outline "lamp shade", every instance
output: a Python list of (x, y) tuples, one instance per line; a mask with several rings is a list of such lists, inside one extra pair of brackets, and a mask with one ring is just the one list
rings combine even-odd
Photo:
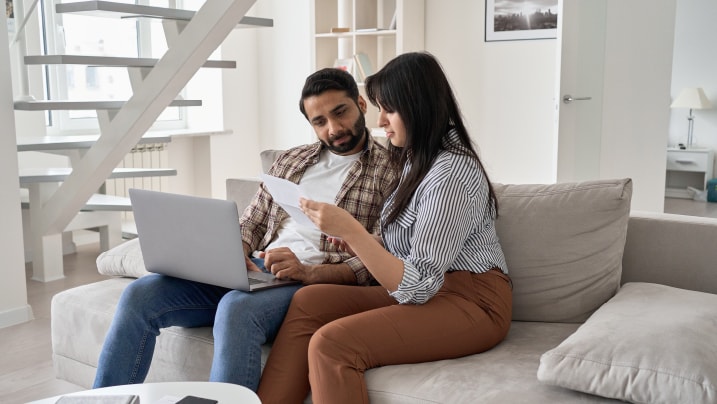
[(707, 109), (712, 108), (712, 105), (710, 101), (706, 96), (702, 88), (684, 88), (671, 104), (671, 108)]

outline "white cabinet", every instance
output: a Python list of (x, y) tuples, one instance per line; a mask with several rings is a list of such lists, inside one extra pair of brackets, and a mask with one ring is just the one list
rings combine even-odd
[(692, 187), (700, 190), (704, 190), (706, 186), (706, 182), (713, 177), (714, 153), (712, 149), (703, 149), (699, 148), (683, 150), (676, 148), (668, 148), (667, 152), (666, 171), (666, 189), (665, 193), (666, 197), (687, 198), (693, 197), (686, 187)]
[[(363, 84), (363, 77), (357, 69), (354, 55), (364, 54), (368, 60), (374, 73), (399, 53), (424, 50), (424, 0), (312, 0), (312, 24), (314, 40), (314, 70), (334, 66), (338, 59), (352, 60), (352, 72), (364, 97)], [(374, 126), (377, 119), (377, 110), (370, 104), (366, 118), (367, 126)], [(391, 26), (395, 16), (395, 29)]]

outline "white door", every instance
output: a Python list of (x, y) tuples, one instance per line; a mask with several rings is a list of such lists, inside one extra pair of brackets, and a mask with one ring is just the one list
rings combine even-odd
[[(670, 110), (670, 88), (676, 0), (664, 0), (657, 4), (652, 0), (564, 0), (562, 4), (559, 38), (560, 44), (560, 72), (555, 100), (557, 113), (556, 180), (560, 182), (594, 179), (633, 178), (632, 209), (662, 212), (664, 204), (665, 166)], [(576, 100), (567, 103), (562, 101), (567, 95)]]
[(559, 89), (556, 97), (558, 118), (557, 166), (556, 175), (557, 182), (568, 182), (595, 179), (600, 177), (602, 97), (604, 69), (606, 12), (607, 0), (569, 0), (563, 2), (559, 25), (561, 29), (558, 35), (560, 68)]

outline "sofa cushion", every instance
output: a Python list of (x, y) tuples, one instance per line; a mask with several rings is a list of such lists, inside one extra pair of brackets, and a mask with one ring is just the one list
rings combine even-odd
[(135, 238), (127, 241), (107, 251), (101, 253), (96, 259), (96, 263), (99, 273), (104, 275), (128, 277), (138, 278), (147, 274), (139, 244), (139, 239)]
[(717, 357), (715, 353), (715, 337), (717, 333), (717, 295), (649, 283), (626, 283), (617, 295), (599, 309), (574, 333), (558, 346), (542, 355), (537, 375), (541, 382), (611, 398), (642, 403), (698, 403), (717, 402)]
[(540, 383), (535, 376), (540, 355), (566, 338), (578, 328), (578, 323), (513, 322), (506, 338), (494, 348), (483, 353), (447, 360), (410, 364), (383, 366), (368, 370), (365, 375), (370, 403), (433, 404), (440, 403), (461, 404), (490, 403), (512, 404), (557, 403), (575, 404), (614, 403), (618, 401)]
[(512, 185), (494, 184), (499, 203), (499, 216), (496, 223), (497, 230), (514, 286), (513, 295), (513, 319), (525, 321), (581, 322), (616, 293), (619, 287), (632, 189), (631, 179), (619, 179), (541, 185), (531, 184)]
[(262, 169), (262, 173), (268, 173), (271, 167), (278, 157), (278, 156), (282, 154), (286, 150), (276, 149), (268, 149), (260, 152), (260, 157)]
[[(478, 401), (494, 403), (608, 403), (612, 400), (554, 386), (540, 383), (535, 376), (540, 355), (576, 331), (580, 324), (529, 322), (514, 322), (505, 340), (489, 351), (456, 359), (422, 363), (378, 367), (367, 371), (366, 378), (370, 403), (474, 403)], [(85, 388), (91, 388), (96, 370), (98, 355), (121, 293), (131, 279), (109, 279), (58, 293), (52, 300), (52, 335), (54, 364), (58, 377)], [(193, 380), (207, 380), (210, 372), (213, 350), (212, 327), (187, 328), (171, 327), (163, 330), (158, 338), (151, 367), (146, 382), (159, 382)], [(265, 344), (262, 348), (262, 363), (264, 363), (270, 348)]]

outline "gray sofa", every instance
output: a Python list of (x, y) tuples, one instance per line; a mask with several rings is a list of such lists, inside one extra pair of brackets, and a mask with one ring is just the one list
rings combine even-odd
[[(375, 368), (366, 373), (371, 403), (581, 403), (625, 401), (662, 403), (717, 402), (717, 220), (655, 213), (630, 212), (631, 180), (619, 180), (547, 185), (496, 185), (501, 215), (496, 223), (514, 284), (514, 320), (506, 340), (486, 353), (442, 361)], [(134, 278), (145, 273), (136, 239), (104, 253), (97, 259), (99, 271), (113, 278), (58, 293), (52, 301), (52, 348), (57, 377), (87, 388), (91, 386), (101, 346), (122, 289)], [(213, 350), (211, 328), (182, 329), (174, 326), (160, 335), (148, 381), (207, 380)], [(227, 195), (242, 207), (257, 187), (256, 180), (228, 180)]]

